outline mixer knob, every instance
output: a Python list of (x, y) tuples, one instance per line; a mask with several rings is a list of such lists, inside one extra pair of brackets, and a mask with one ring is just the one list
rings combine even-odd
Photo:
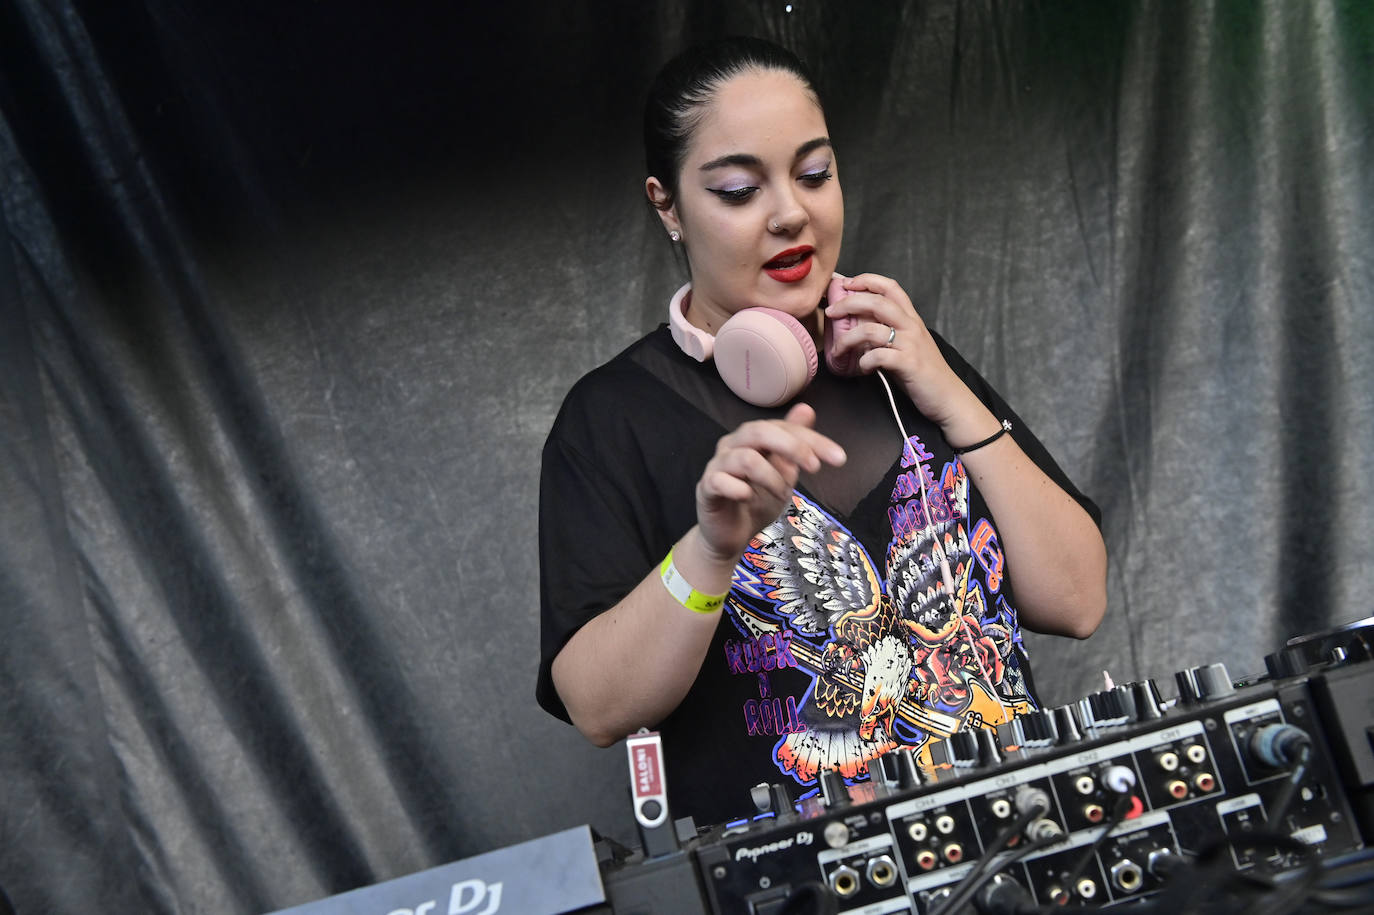
[(764, 814), (772, 812), (770, 787), (768, 783), (761, 783), (754, 786), (750, 789), (751, 800), (758, 814)]
[(900, 763), (898, 755), (899, 750), (892, 750), (880, 756), (869, 764), (870, 773), (876, 778), (880, 777), (883, 784), (889, 787), (898, 786), (900, 777)]
[(833, 809), (849, 806), (851, 802), (845, 780), (839, 771), (832, 769), (826, 769), (821, 772), (820, 777), (821, 792), (827, 807)]
[(1058, 744), (1062, 746), (1083, 740), (1077, 713), (1072, 705), (1066, 705), (1053, 709), (1052, 718), (1056, 731)]
[(995, 729), (997, 740), (1001, 747), (1008, 752), (1014, 752), (1025, 747), (1025, 732), (1020, 717), (1017, 717), (1005, 722), (997, 724)]
[(1022, 745), (1028, 747), (1050, 747), (1059, 742), (1059, 733), (1052, 710), (1037, 709), (1022, 715), (1016, 720), (1020, 722), (1022, 733)]
[(1122, 725), (1128, 723), (1132, 720), (1134, 709), (1129, 693), (1123, 689), (1117, 688), (1091, 694), (1079, 700), (1079, 712), (1083, 724), (1090, 729), (1097, 729)]
[(936, 769), (945, 768), (968, 769), (989, 766), (1000, 762), (1001, 756), (994, 733), (986, 728), (976, 727), (957, 732), (931, 745), (931, 760)]
[(1181, 698), (1186, 704), (1193, 704), (1226, 697), (1234, 694), (1235, 689), (1224, 665), (1219, 662), (1178, 671), (1175, 675)]
[(1266, 667), (1271, 679), (1282, 679), (1299, 675), (1307, 672), (1309, 666), (1300, 647), (1286, 647), (1265, 657)]
[(903, 791), (921, 786), (921, 777), (916, 755), (910, 747), (901, 747), (887, 753), (880, 757), (883, 774), (889, 785), (895, 785)]
[(762, 783), (750, 789), (751, 799), (758, 814), (765, 815), (772, 812), (779, 821), (789, 820), (795, 812), (792, 800), (785, 785), (778, 783)]
[(973, 731), (977, 743), (978, 765), (982, 767), (993, 766), (1001, 762), (1002, 756), (993, 730), (980, 726)]
[(1163, 717), (1162, 703), (1157, 686), (1151, 678), (1141, 681), (1136, 681), (1127, 685), (1133, 699), (1137, 721), (1145, 721), (1157, 719)]
[[(940, 741), (930, 741), (930, 765), (937, 769), (962, 768), (966, 765), (974, 765), (967, 756), (960, 755), (960, 750), (965, 749), (962, 745), (964, 739), (959, 736), (964, 731), (957, 731)], [(977, 747), (973, 747), (968, 753), (977, 753)]]

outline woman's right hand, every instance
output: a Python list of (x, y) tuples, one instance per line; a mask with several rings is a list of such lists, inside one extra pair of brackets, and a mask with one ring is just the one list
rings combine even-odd
[[(579, 628), (555, 658), (550, 674), (575, 726), (598, 746), (608, 746), (637, 728), (653, 726), (676, 709), (695, 681), (723, 614), (689, 612), (667, 591), (655, 566), (626, 597)], [(814, 473), (824, 464), (841, 466), (847, 458), (839, 445), (813, 428), (816, 416), (810, 406), (798, 404), (781, 419), (748, 422), (721, 438), (696, 487), (697, 522), (673, 547), (673, 562), (684, 580), (703, 595), (728, 593), (735, 566), (753, 536), (777, 518), (803, 470)]]
[(815, 412), (808, 404), (797, 404), (780, 420), (762, 420), (746, 423), (720, 439), (714, 457), (707, 465), (696, 487), (698, 534), (712, 561), (733, 567), (753, 536), (777, 518), (803, 470), (816, 473), (823, 464), (840, 467), (847, 458), (841, 446), (814, 429)]

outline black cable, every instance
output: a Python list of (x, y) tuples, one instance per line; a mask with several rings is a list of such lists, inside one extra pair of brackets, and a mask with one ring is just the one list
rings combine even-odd
[(821, 883), (812, 881), (798, 885), (789, 891), (777, 915), (836, 915), (838, 908), (838, 902), (827, 886)]
[(1365, 848), (1332, 858), (1323, 858), (1323, 878), (1320, 885), (1324, 888), (1332, 889), (1357, 885), (1374, 880), (1374, 848)]
[(1323, 905), (1333, 908), (1352, 908), (1367, 912), (1374, 907), (1374, 889), (1359, 891), (1347, 889), (1331, 890), (1319, 889), (1311, 894), (1310, 899)]
[(1303, 870), (1303, 879), (1294, 881), (1294, 885), (1287, 887), (1280, 886), (1273, 891), (1278, 900), (1273, 901), (1254, 911), (1251, 915), (1279, 915), (1296, 910), (1310, 897), (1320, 875), (1321, 867), (1320, 859), (1314, 856), (1306, 864)]
[(1281, 824), (1296, 795), (1298, 786), (1307, 773), (1312, 753), (1312, 747), (1310, 741), (1301, 744), (1297, 751), (1297, 758), (1293, 765), (1280, 793), (1275, 800), (1273, 811), (1270, 815), (1270, 822), (1274, 824), (1275, 828), (1281, 828)]
[(1307, 878), (1295, 892), (1304, 902), (1311, 901), (1332, 908), (1374, 908), (1374, 870), (1374, 849), (1365, 849), (1332, 859), (1313, 858), (1320, 870), (1315, 880), (1305, 873), (1289, 872), (1266, 875), (1265, 884), (1276, 889), (1303, 877)]
[(928, 914), (931, 915), (945, 915), (956, 912), (958, 908), (968, 902), (987, 878), (987, 874), (991, 870), (993, 861), (1004, 849), (1010, 840), (1017, 835), (1033, 820), (1047, 811), (1032, 807), (1020, 813), (985, 849), (984, 857), (969, 871), (959, 883), (954, 892)]
[[(1276, 892), (1274, 884), (1265, 880), (1270, 876), (1234, 872), (1226, 852), (1236, 844), (1269, 846), (1279, 850), (1308, 854), (1312, 848), (1288, 836), (1276, 833), (1259, 832), (1236, 836), (1225, 836), (1203, 850), (1194, 864), (1171, 875), (1165, 890), (1154, 900), (1147, 910), (1165, 915), (1183, 915), (1235, 910), (1240, 903), (1237, 899), (1221, 900), (1215, 898), (1217, 893), (1248, 888), (1250, 896), (1256, 891)], [(1314, 858), (1308, 861), (1297, 890), (1291, 894), (1299, 903), (1320, 873), (1320, 859)], [(1292, 903), (1289, 892), (1264, 915), (1276, 915)], [(1248, 915), (1262, 915), (1252, 910)]]
[(1129, 806), (1131, 795), (1126, 794), (1121, 796), (1113, 806), (1112, 812), (1082, 856), (1065, 878), (1065, 892), (1073, 894), (1075, 883), (1092, 860), (1114, 826), (1120, 822)]
[(979, 915), (1035, 915), (1040, 910), (1029, 890), (1015, 880), (996, 872), (974, 897), (974, 905)]

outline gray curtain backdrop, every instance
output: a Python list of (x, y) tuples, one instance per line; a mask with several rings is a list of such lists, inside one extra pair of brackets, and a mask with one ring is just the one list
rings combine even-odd
[(1092, 640), (1031, 639), (1036, 675), (1048, 703), (1065, 703), (1101, 681), (1156, 677), (1212, 660), (1247, 675), (1287, 637), (1367, 615), (1374, 576), (1374, 6), (1355, 0), (1164, 3), (822, 2), (473, 4), (0, 0), (0, 670), (0, 881), (20, 912), (252, 913), (296, 904), (583, 823), (632, 841), (622, 750), (597, 751), (533, 704), (537, 638), (536, 496), (540, 445), (572, 381), (657, 324), (683, 273), (643, 201), (638, 131), (640, 96), (657, 65), (691, 38), (750, 32), (784, 42), (812, 62), (825, 93), (849, 210), (842, 268), (898, 277), (924, 316), (993, 381), (1101, 508), (1111, 558), (1108, 619)]

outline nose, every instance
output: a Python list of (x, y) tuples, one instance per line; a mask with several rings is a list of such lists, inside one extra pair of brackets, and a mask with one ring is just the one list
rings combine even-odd
[(769, 221), (769, 228), (772, 233), (779, 235), (794, 235), (809, 223), (809, 214), (794, 193), (784, 192), (779, 195), (775, 211)]

